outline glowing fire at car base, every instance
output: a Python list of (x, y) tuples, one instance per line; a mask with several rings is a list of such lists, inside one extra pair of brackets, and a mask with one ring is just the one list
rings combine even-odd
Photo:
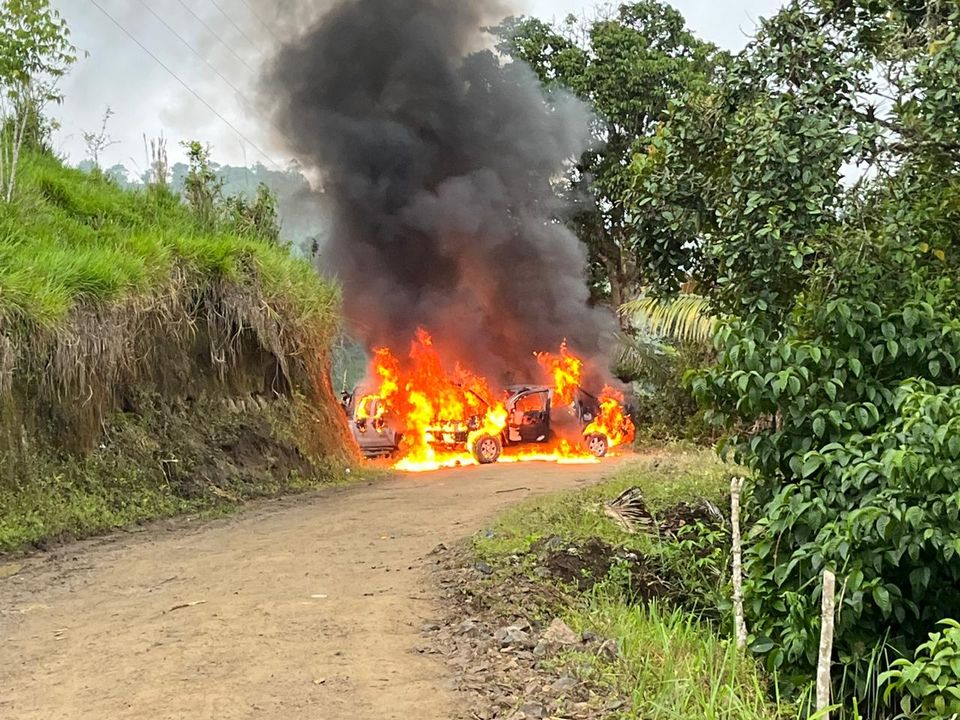
[(623, 409), (623, 395), (607, 386), (598, 398), (581, 389), (584, 363), (562, 344), (559, 354), (541, 353), (536, 355), (545, 382), (541, 385), (513, 385), (494, 392), (487, 380), (458, 364), (448, 373), (429, 333), (419, 330), (408, 357), (401, 361), (387, 348), (375, 350), (370, 375), (374, 389), (345, 396), (344, 403), (355, 438), (366, 457), (389, 456), (396, 458), (393, 468), (411, 473), (459, 466), (509, 462), (596, 463), (611, 449), (632, 442), (635, 432), (634, 425)]

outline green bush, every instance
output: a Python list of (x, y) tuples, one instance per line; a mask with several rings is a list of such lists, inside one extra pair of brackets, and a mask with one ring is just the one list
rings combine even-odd
[(701, 346), (689, 343), (681, 343), (676, 348), (660, 341), (640, 338), (629, 340), (622, 349), (615, 373), (621, 380), (632, 383), (634, 389), (630, 408), (637, 430), (637, 442), (643, 444), (661, 442), (684, 441), (709, 445), (717, 439), (715, 428), (705, 421), (704, 413), (685, 380), (689, 373), (703, 368), (708, 364), (710, 352)]
[(960, 623), (954, 620), (945, 620), (940, 622), (944, 631), (929, 633), (929, 640), (917, 648), (914, 661), (903, 658), (894, 662), (892, 669), (883, 674), (881, 681), (887, 684), (886, 697), (896, 694), (901, 697), (900, 705), (905, 717), (914, 720), (937, 720), (960, 717)]
[[(838, 697), (870, 701), (858, 709), (880, 714), (875, 687), (878, 660), (914, 649), (941, 617), (958, 617), (960, 597), (942, 588), (957, 588), (960, 495), (960, 182), (956, 136), (960, 111), (960, 14), (955, 3), (919, 8), (904, 2), (827, 2), (792, 0), (762, 26), (712, 91), (676, 104), (647, 149), (634, 158), (635, 181), (625, 203), (636, 213), (640, 259), (678, 260), (658, 285), (669, 290), (691, 274), (721, 320), (715, 334), (716, 364), (692, 377), (692, 390), (727, 437), (734, 459), (752, 469), (746, 524), (757, 523), (747, 537), (745, 594), (753, 644), (782, 679), (803, 687), (812, 682), (819, 637), (820, 578), (825, 567), (836, 569), (841, 582), (836, 643), (845, 684)], [(877, 78), (886, 78), (891, 102), (876, 106)], [(852, 167), (859, 168), (855, 184), (838, 181)]]
[[(931, 383), (916, 380), (903, 383), (893, 401), (898, 415), (888, 424), (840, 443), (831, 443), (803, 454), (799, 462), (801, 479), (778, 490), (762, 509), (762, 514), (749, 535), (745, 591), (758, 645), (769, 649), (772, 667), (812, 668), (816, 659), (819, 605), (815, 580), (827, 566), (836, 570), (841, 581), (840, 606), (836, 628), (838, 657), (843, 664), (854, 666), (865, 659), (881, 637), (901, 653), (914, 646), (940, 617), (960, 616), (960, 595), (942, 590), (960, 584), (960, 386), (940, 388)], [(856, 418), (858, 408), (851, 408), (845, 417)]]

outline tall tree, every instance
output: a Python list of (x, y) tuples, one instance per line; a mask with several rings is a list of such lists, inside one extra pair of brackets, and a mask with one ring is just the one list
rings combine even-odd
[(632, 298), (645, 280), (645, 263), (637, 258), (638, 235), (650, 230), (637, 225), (626, 213), (622, 200), (632, 178), (628, 168), (633, 156), (648, 145), (671, 102), (711, 84), (726, 56), (714, 46), (698, 39), (687, 28), (683, 16), (667, 4), (651, 0), (623, 4), (592, 19), (570, 17), (558, 27), (530, 18), (510, 18), (494, 30), (502, 54), (530, 65), (545, 85), (566, 88), (592, 105), (596, 112), (594, 149), (586, 153), (571, 171), (571, 195), (581, 208), (574, 218), (575, 229), (589, 248), (593, 296), (617, 306)]

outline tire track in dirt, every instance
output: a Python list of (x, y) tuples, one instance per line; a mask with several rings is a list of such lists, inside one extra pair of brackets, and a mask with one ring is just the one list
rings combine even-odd
[(434, 658), (416, 653), (422, 625), (437, 615), (437, 596), (421, 560), (439, 543), (451, 543), (478, 530), (497, 513), (531, 495), (580, 486), (603, 479), (626, 460), (614, 458), (600, 465), (502, 465), (400, 477), (261, 504), (230, 518), (201, 524), (182, 521), (156, 525), (142, 532), (79, 543), (27, 560), (23, 571), (0, 581), (0, 717), (21, 720), (129, 718), (158, 719), (309, 718), (323, 720), (444, 719), (458, 716), (453, 697), (445, 688), (450, 671)]

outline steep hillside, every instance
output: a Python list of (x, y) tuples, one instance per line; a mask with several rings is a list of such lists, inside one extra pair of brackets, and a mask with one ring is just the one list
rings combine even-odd
[(222, 231), (206, 231), (177, 197), (161, 189), (139, 192), (124, 191), (101, 177), (65, 168), (55, 157), (37, 154), (24, 158), (16, 203), (0, 205), (0, 551), (64, 534), (84, 534), (154, 516), (204, 508), (258, 494), (311, 483), (329, 474), (332, 461), (349, 457), (349, 444), (328, 377), (329, 344), (339, 325), (339, 289), (321, 280), (309, 266), (271, 243)]

